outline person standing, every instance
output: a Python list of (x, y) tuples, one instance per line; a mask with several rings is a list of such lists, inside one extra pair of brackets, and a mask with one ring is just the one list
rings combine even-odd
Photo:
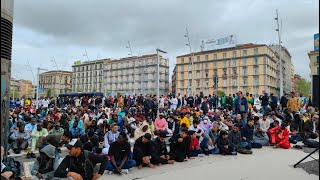
[(157, 115), (158, 112), (158, 107), (159, 109), (158, 105), (159, 106), (158, 98), (155, 94), (153, 97), (153, 104), (152, 115), (152, 119), (155, 120), (156, 119), (158, 114)]
[(176, 110), (178, 105), (178, 98), (177, 100), (176, 96), (173, 96), (172, 100), (171, 98), (171, 104), (170, 108), (172, 112)]
[(287, 103), (287, 108), (292, 112), (298, 112), (300, 107), (299, 99), (297, 98), (294, 92), (291, 92), (291, 99), (290, 97)]
[(288, 99), (287, 98), (287, 94), (286, 93), (281, 97), (280, 102), (280, 103), (282, 111), (284, 111), (287, 107)]
[(270, 96), (270, 104), (272, 111), (275, 111), (278, 105), (278, 98), (273, 94), (275, 93), (271, 93)]
[(269, 98), (268, 93), (267, 95), (266, 91), (261, 92), (264, 94), (262, 95), (260, 95), (259, 100), (261, 101), (262, 113), (263, 114), (269, 113), (268, 112)]
[(247, 100), (243, 95), (241, 91), (238, 92), (238, 97), (235, 101), (235, 108), (236, 114), (241, 114), (242, 118), (242, 119), (244, 122), (245, 125), (247, 123), (248, 109), (248, 102)]
[(150, 95), (147, 95), (146, 97), (146, 101), (145, 99), (144, 104), (145, 116), (149, 116), (152, 117), (153, 103), (153, 102), (150, 97)]

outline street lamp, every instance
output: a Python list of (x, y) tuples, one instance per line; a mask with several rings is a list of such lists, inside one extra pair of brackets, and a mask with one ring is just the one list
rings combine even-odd
[(37, 69), (37, 83), (36, 98), (36, 109), (38, 109), (38, 105), (39, 91), (39, 75), (41, 70), (46, 71), (48, 71), (48, 69), (43, 69), (39, 67)]
[[(190, 94), (192, 94), (194, 90), (193, 88), (194, 86), (194, 81), (193, 68), (194, 64), (193, 63), (193, 59), (194, 53), (192, 53), (192, 50), (190, 40), (188, 29), (186, 27), (186, 35), (185, 33), (184, 37), (187, 38), (188, 43), (185, 45), (189, 46), (190, 54), (191, 63), (190, 61), (189, 63), (189, 67), (190, 65), (192, 66), (191, 73), (191, 87), (188, 88), (190, 89)], [(189, 86), (189, 82), (188, 81), (188, 86)], [(190, 82), (190, 78), (189, 76), (189, 80)], [(188, 72), (189, 74), (189, 69)]]
[[(159, 103), (160, 87), (160, 54), (158, 53), (164, 53), (164, 54), (168, 52), (162, 50), (158, 48), (156, 49), (157, 53), (157, 96), (158, 100), (157, 100)], [(159, 116), (159, 107), (158, 105), (157, 116), (158, 118)]]
[(276, 16), (275, 20), (277, 21), (277, 28), (276, 30), (278, 35), (279, 45), (279, 51), (280, 71), (279, 70), (280, 76), (280, 97), (284, 96), (283, 95), (283, 80), (282, 63), (282, 48), (281, 44), (282, 44), (281, 38), (282, 30), (282, 19), (281, 22), (281, 28), (279, 24), (279, 19), (278, 10), (276, 10)]
[[(36, 83), (36, 78), (31, 66), (29, 62), (29, 61), (26, 62), (28, 63), (27, 66), (29, 67), (33, 77), (34, 81), (35, 85)], [(35, 94), (36, 94), (35, 89), (34, 87), (33, 89), (33, 93), (32, 98), (34, 98)]]

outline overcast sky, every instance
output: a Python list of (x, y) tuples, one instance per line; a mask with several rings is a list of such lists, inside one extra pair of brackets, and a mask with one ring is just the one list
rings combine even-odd
[(309, 79), (309, 61), (307, 53), (313, 49), (313, 35), (319, 32), (319, 0), (89, 0), (53, 0), (49, 1), (37, 0), (15, 0), (14, 10), (13, 59), (12, 70), (13, 78), (34, 80), (27, 64), (28, 60), (35, 73), (37, 66), (51, 70), (57, 69), (52, 59), (56, 59), (59, 69), (70, 70), (74, 61), (79, 60), (85, 61), (87, 59), (84, 55), (86, 49), (89, 59), (104, 58), (119, 58), (128, 56), (129, 50), (125, 47), (130, 40), (134, 55), (150, 54), (155, 53), (157, 48), (167, 51), (166, 55), (170, 60), (170, 77), (174, 66), (176, 56), (188, 53), (190, 49), (186, 46), (185, 31), (188, 26), (193, 50), (200, 51), (200, 41), (208, 39), (218, 38), (233, 34), (237, 35), (238, 43), (277, 43), (276, 21), (274, 20), (277, 8), (283, 21), (283, 43), (288, 49), (291, 54), (295, 68), (295, 72)]

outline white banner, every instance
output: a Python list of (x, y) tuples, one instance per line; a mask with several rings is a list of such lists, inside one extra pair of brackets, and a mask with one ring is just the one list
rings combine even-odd
[(237, 45), (237, 40), (236, 35), (230, 35), (228, 36), (223, 38), (215, 39), (211, 39), (204, 42), (203, 40), (202, 48), (203, 46), (205, 50), (211, 50), (216, 49), (229, 47), (233, 47)]

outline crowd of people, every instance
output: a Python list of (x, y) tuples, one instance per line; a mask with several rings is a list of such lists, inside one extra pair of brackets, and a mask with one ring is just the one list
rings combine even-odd
[[(273, 93), (269, 95), (265, 92), (259, 97), (261, 108), (257, 108), (254, 103), (254, 99), (251, 94), (240, 91), (233, 95), (219, 97), (215, 94), (207, 96), (162, 96), (151, 95), (108, 97), (65, 97), (57, 99), (51, 98), (39, 99), (38, 104), (40, 108), (36, 109), (35, 100), (10, 100), (9, 123), (9, 146), (4, 148), (12, 149), (14, 153), (20, 154), (22, 150), (28, 150), (27, 158), (36, 158), (31, 170), (34, 179), (98, 179), (106, 171), (117, 174), (129, 173), (129, 169), (137, 166), (139, 170), (145, 167), (154, 168), (161, 165), (182, 162), (195, 157), (213, 154), (231, 155), (244, 154), (252, 154), (252, 148), (261, 148), (265, 146), (288, 149), (298, 142), (319, 137), (319, 115), (318, 108), (312, 107), (311, 102), (305, 102), (303, 106), (293, 91), (290, 97), (284, 96), (279, 100)], [(63, 146), (67, 147), (69, 154), (59, 163), (60, 152)], [(1, 167), (1, 173), (5, 173), (2, 177), (15, 176), (9, 170)], [(39, 157), (34, 153), (37, 148), (39, 149)], [(95, 167), (100, 164), (99, 170)]]

